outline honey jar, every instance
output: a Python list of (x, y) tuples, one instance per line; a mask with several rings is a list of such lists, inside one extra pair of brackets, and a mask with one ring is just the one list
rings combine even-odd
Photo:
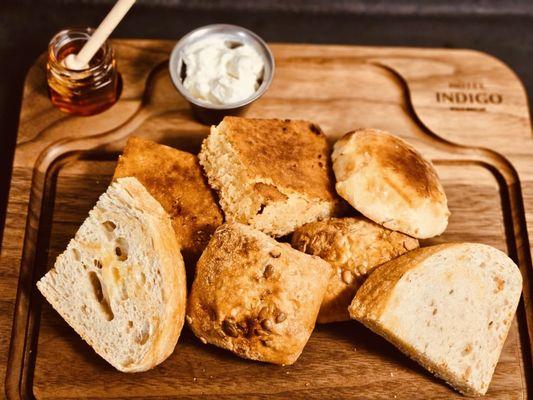
[(63, 30), (55, 35), (50, 42), (48, 48), (47, 77), (48, 91), (52, 104), (63, 111), (78, 115), (91, 115), (101, 112), (110, 107), (116, 102), (119, 96), (119, 76), (113, 49), (107, 40), (101, 47), (85, 69), (77, 70), (70, 69), (65, 66), (63, 60), (70, 54), (77, 54), (90, 37), (94, 31), (92, 28), (80, 28)]

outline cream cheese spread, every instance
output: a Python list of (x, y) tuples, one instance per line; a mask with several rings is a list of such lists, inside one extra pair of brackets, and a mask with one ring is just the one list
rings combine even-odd
[(199, 41), (186, 48), (183, 59), (186, 69), (183, 84), (188, 93), (196, 99), (217, 105), (226, 105), (239, 102), (252, 96), (259, 86), (259, 81), (263, 75), (264, 61), (260, 54), (250, 45), (233, 42), (222, 37), (214, 37)]

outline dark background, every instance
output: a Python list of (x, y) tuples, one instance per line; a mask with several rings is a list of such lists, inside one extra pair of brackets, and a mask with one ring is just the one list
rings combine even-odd
[[(224, 22), (237, 24), (251, 29), (268, 41), (397, 46), (472, 48), (487, 52), (501, 59), (514, 69), (526, 86), (528, 93), (533, 93), (533, 0), (508, 1), (500, 0), (469, 1), (399, 0), (379, 1), (305, 0), (207, 0), (191, 1), (169, 0), (137, 0), (137, 3), (114, 33), (114, 37), (160, 38), (175, 39), (201, 25)], [(23, 82), (26, 72), (38, 55), (45, 50), (49, 39), (60, 29), (75, 26), (96, 26), (113, 4), (114, 0), (0, 0), (0, 233), (3, 229), (5, 205), (9, 184), (13, 151), (17, 129)]]

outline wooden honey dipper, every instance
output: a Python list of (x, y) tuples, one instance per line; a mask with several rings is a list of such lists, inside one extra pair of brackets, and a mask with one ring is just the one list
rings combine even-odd
[(90, 61), (98, 51), (135, 2), (135, 0), (118, 0), (114, 7), (110, 11), (78, 54), (70, 54), (63, 60), (63, 64), (69, 69), (74, 70), (82, 70), (88, 68)]

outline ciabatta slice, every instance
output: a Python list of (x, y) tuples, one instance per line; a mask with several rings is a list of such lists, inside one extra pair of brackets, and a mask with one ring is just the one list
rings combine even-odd
[(522, 278), (518, 268), (504, 253), (487, 245), (465, 243), (461, 244), (445, 244), (415, 250), (381, 266), (371, 275), (358, 291), (349, 309), (351, 316), (388, 340), (413, 359), (463, 393), (469, 395), (482, 395), (486, 393), (516, 310), (522, 287)]
[(170, 219), (161, 206), (135, 178), (122, 178), (113, 183), (101, 197), (63, 253), (58, 257), (53, 268), (37, 283), (37, 287), (55, 309), (98, 354), (120, 371), (135, 372), (147, 370), (165, 360), (173, 351), (184, 323), (186, 294), (185, 271), (183, 261)]

